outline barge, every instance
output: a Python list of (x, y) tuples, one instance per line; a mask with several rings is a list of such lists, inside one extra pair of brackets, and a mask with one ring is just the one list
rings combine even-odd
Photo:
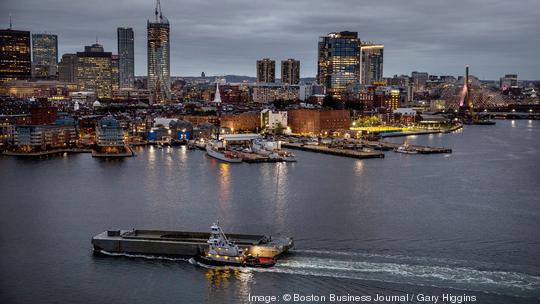
[[(208, 241), (212, 233), (202, 232), (168, 231), (156, 230), (134, 230), (109, 230), (101, 233), (93, 237), (91, 241), (94, 251), (101, 252), (121, 254), (136, 254), (152, 256), (169, 257), (185, 257), (187, 258), (196, 257), (209, 250), (209, 245)], [(274, 237), (263, 235), (241, 234), (227, 234), (228, 239), (239, 247), (247, 255), (263, 258), (274, 258), (287, 251), (294, 246), (293, 238), (287, 237)]]

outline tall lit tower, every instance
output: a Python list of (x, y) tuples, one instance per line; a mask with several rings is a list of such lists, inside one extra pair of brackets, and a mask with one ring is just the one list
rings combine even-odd
[(383, 63), (384, 45), (380, 44), (375, 44), (367, 42), (361, 44), (361, 65), (360, 63), (361, 70), (360, 77), (361, 75), (360, 83), (364, 84), (369, 85), (377, 81), (381, 81), (383, 77)]
[(275, 61), (268, 58), (264, 58), (260, 60), (257, 60), (257, 82), (266, 83), (274, 83), (275, 81)]
[(30, 79), (31, 75), (31, 48), (30, 31), (25, 31), (13, 30), (10, 23), (10, 27), (5, 30), (0, 30), (0, 83), (17, 79)]
[(32, 34), (32, 71), (35, 78), (57, 78), (58, 62), (58, 39), (57, 35), (49, 34)]
[(281, 82), (283, 83), (297, 85), (295, 84), (299, 84), (300, 80), (300, 61), (290, 58), (292, 59), (283, 60), (281, 63)]
[(360, 40), (356, 32), (341, 31), (343, 32), (334, 32), (319, 38), (318, 49), (318, 72), (317, 76), (319, 84), (325, 86), (329, 94), (336, 98), (341, 99), (343, 93), (349, 85), (356, 83), (360, 80)]
[(134, 33), (132, 28), (117, 27), (118, 52), (119, 74), (119, 82), (120, 88), (132, 88), (134, 84)]
[(151, 93), (151, 103), (162, 103), (170, 100), (171, 95), (170, 90), (170, 29), (168, 19), (163, 16), (159, 0), (156, 0), (155, 17), (153, 23), (148, 19), (147, 26), (147, 42), (148, 88)]

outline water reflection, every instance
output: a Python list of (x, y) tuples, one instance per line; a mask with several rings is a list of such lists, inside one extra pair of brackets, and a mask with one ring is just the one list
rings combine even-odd
[(285, 227), (286, 207), (287, 197), (289, 193), (288, 186), (288, 168), (286, 163), (276, 163), (276, 191), (275, 195), (276, 213), (276, 224), (279, 228), (279, 230), (283, 230)]
[(358, 161), (355, 161), (354, 171), (357, 176), (361, 176), (363, 172), (364, 168), (364, 161), (360, 160), (356, 160)]
[(230, 219), (231, 195), (231, 180), (230, 167), (231, 165), (227, 163), (223, 163), (219, 162), (218, 167), (219, 165), (219, 172), (217, 177), (218, 181), (218, 197), (220, 209), (220, 218), (226, 219)]
[(251, 284), (254, 279), (253, 273), (246, 269), (213, 268), (211, 268), (204, 273), (207, 280), (207, 286), (210, 303), (213, 303), (212, 299), (223, 297), (222, 293), (229, 293), (230, 290), (237, 290), (238, 294), (235, 298), (246, 299), (251, 292)]

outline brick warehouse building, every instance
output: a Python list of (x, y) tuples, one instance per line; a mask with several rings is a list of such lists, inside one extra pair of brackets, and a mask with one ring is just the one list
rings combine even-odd
[(350, 126), (350, 114), (348, 110), (330, 110), (308, 109), (294, 109), (288, 111), (288, 124), (293, 134), (320, 134), (325, 132), (329, 132), (341, 130), (348, 130)]
[(257, 112), (247, 112), (239, 114), (223, 114), (221, 117), (221, 127), (225, 128), (229, 128), (235, 132), (257, 132), (261, 130), (261, 125), (260, 114)]

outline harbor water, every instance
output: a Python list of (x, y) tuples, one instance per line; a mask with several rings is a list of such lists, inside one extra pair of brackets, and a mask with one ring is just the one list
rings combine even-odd
[[(409, 143), (452, 148), (452, 154), (412, 155), (387, 152), (384, 159), (358, 159), (296, 151), (297, 163), (229, 164), (207, 157), (204, 152), (183, 147), (165, 148), (136, 148), (137, 157), (111, 160), (93, 158), (88, 154), (75, 154), (36, 159), (0, 156), (0, 303), (249, 303), (250, 296), (317, 295), (399, 296), (404, 294), (425, 295), (445, 294), (475, 296), (477, 303), (539, 303), (540, 296), (540, 121), (500, 121), (494, 126), (467, 126), (454, 133), (407, 137)], [(295, 248), (270, 269), (213, 269), (194, 265), (183, 259), (113, 256), (93, 253), (90, 241), (92, 236), (108, 229), (155, 229), (206, 231), (217, 219), (226, 232), (283, 235), (295, 237)], [(392, 138), (387, 140), (401, 142), (406, 138)]]

